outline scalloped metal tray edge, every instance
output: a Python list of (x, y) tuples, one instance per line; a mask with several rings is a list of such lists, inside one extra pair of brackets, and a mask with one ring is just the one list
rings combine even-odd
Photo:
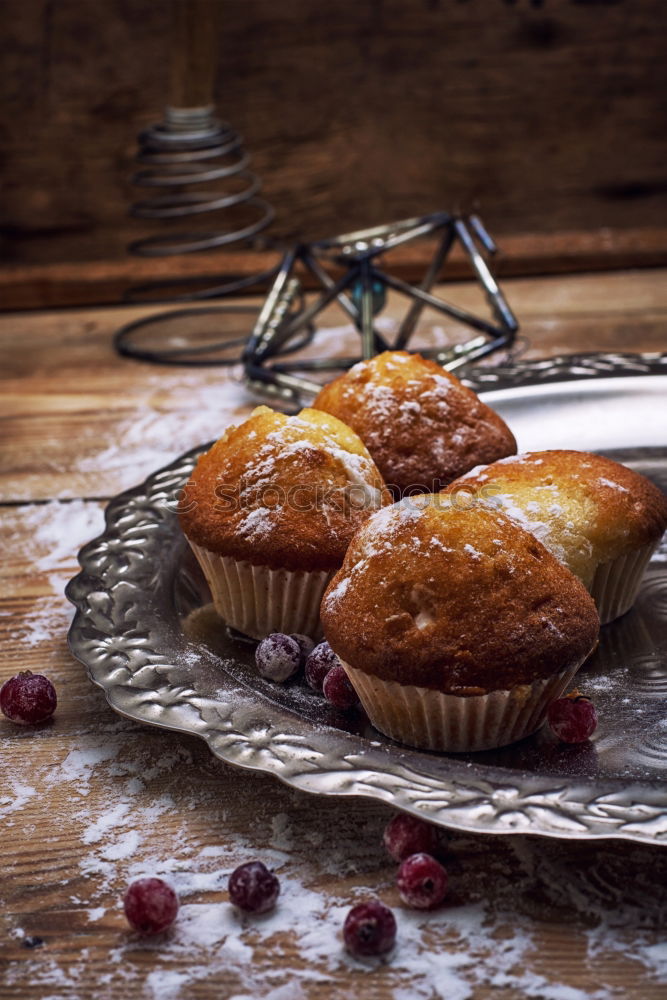
[[(159, 602), (173, 582), (174, 568), (163, 555), (165, 526), (176, 519), (166, 506), (192, 467), (200, 447), (151, 475), (143, 484), (116, 497), (106, 508), (106, 531), (78, 553), (82, 571), (67, 584), (66, 595), (77, 609), (67, 638), (73, 655), (85, 665), (92, 681), (102, 688), (112, 709), (133, 720), (202, 737), (218, 758), (241, 767), (269, 772), (290, 786), (315, 794), (369, 797), (460, 830), (498, 834), (522, 833), (567, 839), (617, 838), (655, 844), (667, 842), (667, 782), (569, 779), (532, 771), (520, 772), (446, 756), (446, 775), (428, 775), (430, 755), (377, 738), (371, 740), (328, 724), (316, 725), (220, 670), (220, 662), (189, 644), (175, 621), (159, 619)], [(479, 369), (466, 380), (480, 392), (567, 381), (654, 375), (667, 387), (667, 354), (564, 356), (497, 369)], [(213, 672), (221, 684), (214, 697), (201, 697), (185, 664), (199, 656), (201, 670)], [(494, 393), (494, 406), (503, 397)]]

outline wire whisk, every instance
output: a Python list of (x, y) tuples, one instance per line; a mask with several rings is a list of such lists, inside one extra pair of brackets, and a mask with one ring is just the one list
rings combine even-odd
[[(270, 224), (275, 214), (271, 205), (258, 195), (262, 182), (248, 169), (250, 158), (243, 148), (242, 136), (229, 125), (216, 119), (211, 108), (168, 108), (163, 122), (150, 127), (140, 134), (137, 161), (140, 167), (132, 179), (133, 184), (151, 193), (131, 206), (131, 216), (166, 223), (166, 227), (160, 231), (134, 241), (128, 248), (131, 253), (146, 257), (159, 257), (197, 253), (252, 240)], [(262, 274), (233, 278), (203, 289), (187, 288), (202, 283), (199, 278), (182, 278), (135, 287), (130, 294), (133, 300), (173, 285), (185, 288), (183, 292), (168, 298), (188, 301), (212, 298), (247, 288), (272, 275), (273, 269)]]
[[(207, 253), (239, 244), (253, 245), (275, 216), (272, 206), (260, 196), (261, 181), (249, 168), (250, 158), (244, 149), (242, 136), (229, 124), (215, 117), (214, 99), (221, 29), (219, 0), (170, 0), (172, 23), (170, 53), (170, 94), (163, 120), (143, 130), (139, 136), (138, 167), (131, 181), (142, 193), (130, 210), (131, 216), (153, 224), (154, 231), (132, 241), (127, 250), (147, 259)], [(235, 363), (247, 336), (249, 307), (231, 304), (160, 312), (123, 326), (114, 337), (115, 348), (125, 356), (156, 363), (202, 365)], [(274, 264), (259, 273), (248, 274), (245, 268), (235, 275), (226, 261), (221, 277), (211, 277), (210, 267), (199, 275), (183, 275), (176, 263), (167, 279), (154, 279), (126, 291), (126, 301), (193, 303), (215, 299), (270, 283), (280, 264), (277, 256)], [(218, 314), (230, 315), (235, 329), (230, 331)]]

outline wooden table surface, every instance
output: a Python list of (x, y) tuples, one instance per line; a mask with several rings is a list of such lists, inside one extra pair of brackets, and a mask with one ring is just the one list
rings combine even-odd
[[(234, 370), (163, 368), (119, 359), (109, 343), (114, 329), (143, 310), (127, 308), (0, 316), (2, 562), (0, 683), (23, 667), (48, 674), (57, 686), (60, 704), (52, 723), (30, 730), (0, 719), (0, 873), (0, 998), (173, 997), (293, 1000), (363, 996), (365, 1000), (540, 998), (547, 1000), (659, 999), (667, 996), (667, 851), (619, 842), (577, 844), (527, 837), (446, 836), (452, 890), (446, 907), (421, 917), (402, 908), (393, 885), (394, 868), (379, 845), (390, 808), (361, 800), (339, 801), (296, 793), (269, 776), (242, 772), (215, 760), (198, 740), (135, 724), (116, 715), (68, 652), (65, 637), (71, 614), (61, 590), (76, 568), (75, 550), (101, 529), (103, 501), (193, 445), (218, 435), (227, 422), (253, 406)], [(590, 350), (664, 350), (667, 345), (667, 272), (649, 271), (506, 281), (507, 294), (522, 321), (526, 357)], [(338, 931), (347, 908), (373, 892), (397, 911), (400, 945), (388, 963), (363, 967), (343, 955)], [(126, 884), (138, 874), (167, 874), (179, 890), (183, 906), (175, 929), (154, 941), (141, 941), (127, 929), (120, 902)], [(284, 888), (273, 916), (241, 922), (226, 900), (226, 877), (237, 864), (258, 856), (276, 866)], [(449, 298), (472, 303), (475, 289), (463, 284), (446, 288)], [(340, 331), (319, 336), (329, 350), (350, 334)], [(332, 328), (345, 322), (333, 313), (325, 319)]]

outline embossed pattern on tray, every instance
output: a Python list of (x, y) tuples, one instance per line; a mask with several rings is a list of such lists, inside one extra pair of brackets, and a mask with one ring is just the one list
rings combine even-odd
[[(70, 646), (117, 711), (136, 720), (202, 736), (219, 758), (241, 766), (272, 772), (289, 784), (319, 794), (371, 796), (459, 829), (497, 833), (524, 832), (574, 839), (612, 836), (667, 844), (667, 584), (667, 549), (664, 544), (652, 561), (635, 610), (602, 631), (600, 649), (577, 683), (597, 700), (601, 721), (595, 740), (578, 748), (561, 748), (544, 733), (504, 750), (464, 756), (428, 754), (391, 743), (358, 718), (348, 719), (299, 684), (275, 686), (258, 678), (252, 669), (253, 643), (229, 637), (211, 611), (203, 579), (176, 522), (173, 502), (202, 449), (196, 449), (109, 503), (105, 533), (80, 551), (81, 572), (68, 585), (67, 596), (78, 608), (69, 635)], [(654, 444), (614, 448), (613, 412), (627, 433), (631, 412), (639, 412), (651, 386), (665, 403), (653, 422), (667, 424), (667, 355), (596, 355), (519, 364), (510, 369), (480, 371), (468, 381), (480, 390), (511, 388), (493, 393), (493, 404), (512, 424), (520, 439), (532, 436), (544, 407), (561, 405), (569, 383), (574, 387), (567, 419), (577, 414), (576, 399), (587, 399), (600, 376), (619, 378), (619, 388), (599, 402), (601, 418), (597, 449), (634, 467), (667, 488), (667, 454)], [(536, 386), (532, 409), (529, 398), (515, 390)], [(548, 383), (557, 383), (558, 398), (549, 396)], [(649, 375), (647, 382), (623, 378)], [(570, 441), (576, 426), (563, 431)]]

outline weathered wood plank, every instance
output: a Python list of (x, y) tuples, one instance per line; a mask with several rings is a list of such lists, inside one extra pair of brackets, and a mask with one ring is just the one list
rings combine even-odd
[[(239, 382), (239, 370), (167, 368), (133, 362), (116, 356), (111, 347), (112, 332), (120, 325), (151, 310), (135, 308), (9, 315), (0, 318), (0, 373), (2, 433), (0, 444), (0, 498), (7, 501), (68, 497), (109, 496), (140, 481), (146, 474), (190, 448), (218, 436), (222, 427), (256, 404)], [(667, 318), (667, 283), (664, 269), (613, 274), (509, 280), (504, 284), (528, 342), (527, 357), (574, 351), (664, 350)], [(477, 286), (463, 282), (445, 286), (442, 293), (465, 308), (480, 309), (480, 295)], [(426, 338), (453, 333), (460, 328), (427, 311), (423, 317)], [(356, 337), (349, 331), (326, 335), (321, 350), (355, 349)], [(323, 314), (321, 326), (338, 330), (347, 320), (336, 307)], [(386, 316), (396, 316), (402, 303), (391, 297)], [(220, 320), (222, 330), (227, 322), (239, 322), (238, 316)], [(244, 315), (240, 322), (250, 325), (250, 318)]]
[[(130, 257), (125, 250), (131, 236), (115, 230), (107, 233), (104, 239), (62, 236), (58, 241), (58, 260), (41, 263), (9, 263), (0, 267), (0, 300), (5, 310), (15, 310), (77, 306), (115, 305), (131, 296), (133, 287), (154, 282), (169, 282), (167, 289), (159, 292), (165, 298), (195, 290), (178, 284), (182, 279), (197, 279), (196, 289), (208, 289), (230, 279), (260, 274), (276, 266), (282, 257), (282, 250), (232, 250), (175, 259), (144, 259)], [(648, 228), (619, 230), (569, 231), (541, 234), (504, 234), (500, 241), (500, 251), (494, 265), (499, 277), (565, 274), (663, 266), (667, 263), (667, 228)], [(432, 241), (425, 240), (397, 249), (387, 261), (387, 269), (406, 280), (420, 280), (429, 263), (433, 248)], [(470, 278), (471, 272), (467, 258), (455, 246), (442, 277), (448, 281)], [(305, 287), (313, 287), (313, 277), (306, 273), (300, 275)], [(337, 223), (336, 228), (319, 235), (333, 235), (341, 229)]]
[[(222, 7), (217, 95), (221, 115), (240, 129), (277, 216), (269, 235), (278, 240), (313, 237), (441, 208), (478, 207), (497, 236), (581, 231), (622, 240), (624, 231), (663, 228), (660, 249), (664, 262), (667, 177), (665, 170), (667, 24), (661, 0), (624, 0), (551, 4), (434, 2), (405, 4), (402, 0), (378, 0), (370, 5), (343, 0), (332, 6), (301, 0), (210, 1)], [(24, 263), (122, 259), (124, 244), (145, 229), (127, 221), (127, 209), (137, 194), (130, 184), (136, 133), (160, 115), (169, 93), (169, 4), (146, 0), (97, 6), (81, 0), (5, 0), (0, 64), (7, 98), (0, 113), (4, 164), (3, 256)]]

